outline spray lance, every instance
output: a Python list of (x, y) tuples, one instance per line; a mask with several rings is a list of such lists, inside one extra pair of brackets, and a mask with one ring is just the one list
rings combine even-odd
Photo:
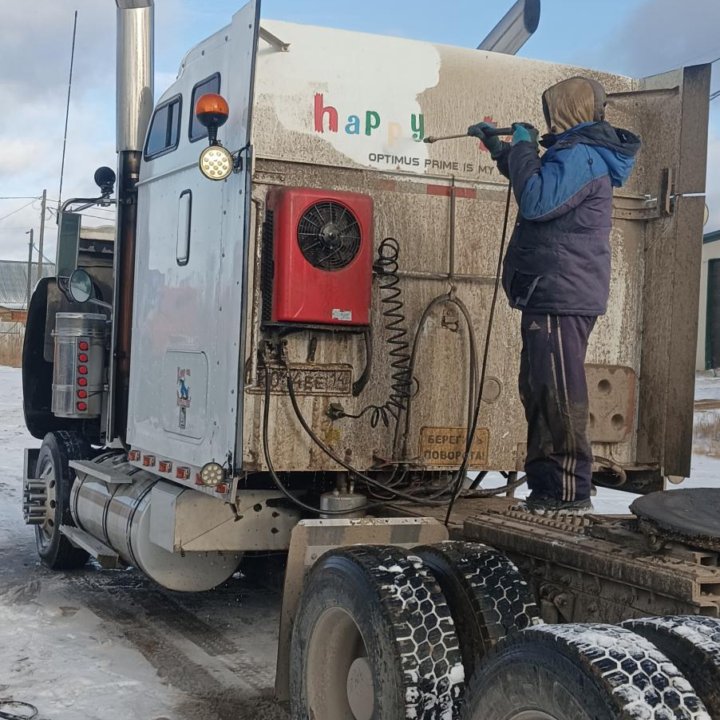
[[(486, 137), (501, 136), (505, 136), (512, 135), (514, 131), (514, 126), (512, 127), (503, 127), (499, 128), (489, 127), (483, 131)], [(426, 136), (422, 142), (430, 144), (440, 141), (463, 138), (466, 137), (473, 137), (466, 132), (464, 133), (445, 136)]]

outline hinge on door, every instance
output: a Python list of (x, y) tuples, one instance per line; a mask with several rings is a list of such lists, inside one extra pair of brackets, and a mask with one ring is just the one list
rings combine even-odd
[(672, 214), (674, 210), (673, 177), (673, 172), (671, 168), (664, 168), (661, 173), (660, 183), (657, 196), (647, 196), (641, 205), (633, 207), (619, 207), (614, 204), (612, 214), (613, 219), (634, 220), (644, 221), (668, 216)]

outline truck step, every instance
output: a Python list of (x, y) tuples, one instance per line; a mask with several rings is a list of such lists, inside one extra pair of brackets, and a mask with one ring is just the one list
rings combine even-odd
[(132, 484), (132, 477), (123, 472), (108, 471), (107, 468), (91, 461), (77, 460), (71, 460), (68, 465), (74, 470), (96, 478), (108, 484)]
[(118, 554), (111, 548), (106, 545), (96, 538), (79, 528), (62, 524), (59, 531), (64, 535), (75, 545), (83, 549), (96, 559), (101, 566), (106, 569), (114, 569), (120, 565), (120, 559)]

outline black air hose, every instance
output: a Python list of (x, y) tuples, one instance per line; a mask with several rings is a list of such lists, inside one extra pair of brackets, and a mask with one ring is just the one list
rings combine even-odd
[[(398, 272), (399, 243), (395, 238), (389, 237), (382, 240), (378, 248), (378, 255), (373, 268), (379, 279), (385, 331), (389, 334), (386, 341), (389, 348), (391, 375), (391, 389), (387, 401), (382, 405), (369, 404), (356, 414), (342, 412), (335, 415), (338, 419), (344, 417), (358, 419), (370, 412), (371, 427), (376, 427), (380, 421), (388, 428), (391, 418), (397, 421), (412, 394), (413, 381), (409, 366), (410, 360), (408, 333), (406, 322)], [(367, 351), (371, 352), (371, 344)]]

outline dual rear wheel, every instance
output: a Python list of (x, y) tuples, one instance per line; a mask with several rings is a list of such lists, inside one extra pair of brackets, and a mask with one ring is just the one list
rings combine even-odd
[(451, 542), (405, 551), (396, 547), (360, 546), (330, 551), (317, 562), (307, 577), (294, 626), (291, 648), (290, 694), (293, 720), (572, 720), (709, 720), (719, 718), (720, 656), (720, 625), (717, 620), (676, 618), (676, 637), (688, 636), (687, 619), (699, 624), (695, 632), (708, 634), (707, 622), (714, 626), (717, 653), (705, 643), (703, 659), (674, 642), (660, 643), (658, 636), (670, 630), (650, 629), (639, 620), (626, 626), (569, 624), (556, 626), (543, 625), (529, 587), (506, 556), (491, 548), (473, 543)]

